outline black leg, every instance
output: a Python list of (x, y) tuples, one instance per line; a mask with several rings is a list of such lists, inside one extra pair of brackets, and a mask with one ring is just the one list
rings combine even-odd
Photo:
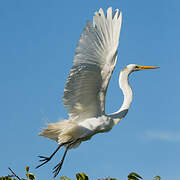
[(67, 146), (64, 153), (62, 158), (60, 162), (61, 163), (59, 163), (53, 168), (54, 178), (58, 175), (61, 169), (66, 155), (68, 150), (70, 147), (72, 145), (78, 142), (79, 140), (78, 138), (77, 140), (70, 142)]
[(70, 142), (62, 143), (58, 146), (56, 150), (52, 153), (50, 157), (41, 156), (37, 156), (41, 158), (39, 161), (42, 162), (40, 161), (44, 161), (44, 162), (36, 167), (36, 169), (42, 166), (47, 163), (47, 162), (51, 160), (51, 159), (62, 146), (68, 144), (72, 142), (71, 140)]
[(53, 168), (54, 178), (57, 176), (61, 169), (65, 158), (66, 154), (68, 150), (68, 147), (66, 147), (65, 151), (61, 160), (60, 163), (59, 163)]

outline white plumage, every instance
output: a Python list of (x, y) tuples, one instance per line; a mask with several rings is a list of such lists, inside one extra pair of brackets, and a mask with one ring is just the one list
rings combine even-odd
[(57, 141), (59, 145), (55, 152), (49, 157), (40, 156), (44, 162), (36, 167), (40, 167), (51, 159), (61, 146), (65, 146), (66, 148), (64, 155), (61, 161), (54, 169), (54, 176), (57, 176), (61, 168), (68, 149), (76, 147), (83, 141), (88, 140), (95, 134), (108, 131), (126, 115), (130, 106), (132, 99), (132, 91), (128, 82), (129, 73), (143, 69), (153, 69), (157, 67), (141, 66), (133, 64), (129, 65), (121, 71), (119, 81), (120, 88), (122, 89), (124, 96), (124, 101), (122, 106), (117, 112), (107, 115), (105, 112), (105, 97), (109, 81), (116, 64), (120, 32), (122, 21), (122, 15), (117, 8), (113, 14), (111, 7), (109, 7), (105, 16), (102, 9), (95, 13), (93, 20), (93, 24), (87, 22), (86, 26), (81, 36), (76, 50), (76, 54), (65, 86), (63, 100), (64, 106), (68, 109), (69, 119), (55, 123), (51, 123), (38, 135)]
[[(100, 131), (106, 131), (111, 129), (113, 125), (113, 121), (105, 115), (104, 108), (105, 110), (105, 97), (108, 83), (116, 63), (118, 45), (121, 25), (122, 19), (122, 15), (117, 8), (112, 16), (112, 8), (108, 8), (106, 17), (102, 9), (97, 12), (93, 18), (93, 24), (88, 22), (80, 38), (78, 45), (76, 49), (76, 54), (74, 58), (73, 64), (65, 86), (64, 93), (63, 102), (65, 107), (67, 107), (69, 116), (69, 120), (66, 120), (56, 123), (49, 124), (47, 128), (40, 133), (40, 135), (55, 140), (59, 143), (62, 143), (67, 141), (90, 136), (95, 132)], [(78, 144), (81, 142), (79, 140)], [(77, 145), (73, 144), (77, 147)]]

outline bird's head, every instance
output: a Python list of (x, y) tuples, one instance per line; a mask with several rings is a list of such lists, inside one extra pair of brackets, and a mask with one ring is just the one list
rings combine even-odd
[(125, 67), (130, 71), (128, 72), (133, 72), (142, 70), (151, 69), (156, 69), (160, 67), (147, 66), (143, 66), (135, 64), (130, 64)]

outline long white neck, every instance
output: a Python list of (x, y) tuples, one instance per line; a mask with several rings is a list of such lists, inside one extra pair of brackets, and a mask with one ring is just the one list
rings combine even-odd
[(124, 96), (124, 100), (122, 105), (120, 109), (116, 112), (109, 115), (108, 116), (112, 117), (114, 121), (114, 122), (116, 125), (119, 121), (125, 117), (131, 104), (133, 96), (132, 90), (129, 84), (128, 79), (129, 75), (131, 72), (126, 68), (124, 69), (120, 72), (119, 81), (119, 85), (122, 91)]

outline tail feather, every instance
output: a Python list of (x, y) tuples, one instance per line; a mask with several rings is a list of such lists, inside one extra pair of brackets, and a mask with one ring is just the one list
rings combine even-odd
[(72, 129), (75, 125), (76, 124), (69, 120), (65, 120), (55, 123), (49, 123), (47, 127), (44, 130), (43, 128), (42, 132), (38, 135), (41, 136), (57, 141), (59, 143), (63, 143), (68, 141), (71, 140), (72, 137), (67, 134), (66, 132), (68, 132), (71, 127)]

